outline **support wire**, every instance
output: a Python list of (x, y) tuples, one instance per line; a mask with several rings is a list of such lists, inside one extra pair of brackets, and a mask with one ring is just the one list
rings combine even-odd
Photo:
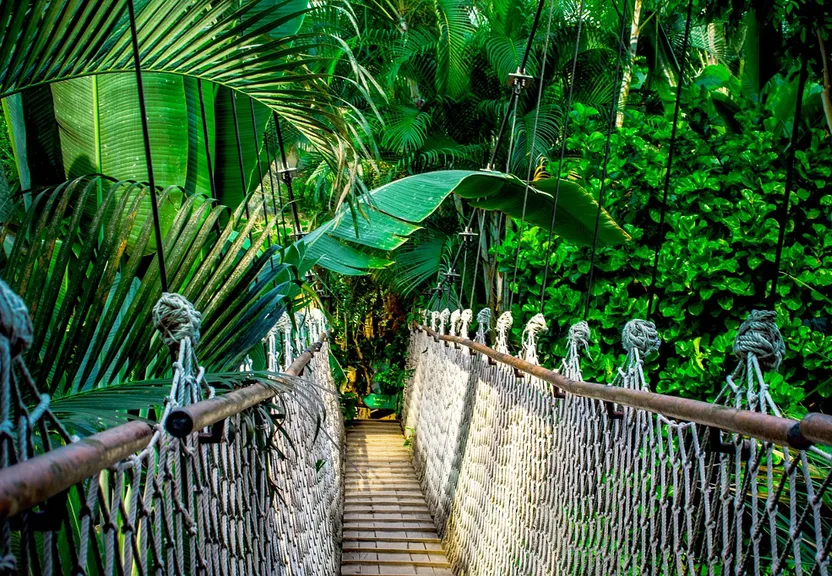
[(133, 0), (127, 0), (128, 13), (130, 24), (131, 38), (136, 76), (141, 120), (150, 197), (154, 229), (162, 292), (168, 292), (169, 289), (164, 256), (163, 241), (156, 192), (155, 175), (154, 175), (145, 97), (144, 93), (141, 63), (134, 4)]
[(660, 254), (664, 241), (664, 232), (666, 209), (671, 177), (681, 104), (681, 97), (684, 85), (688, 49), (690, 37), (692, 16), (693, 0), (688, 0), (687, 15), (683, 40), (681, 61), (679, 65), (679, 78), (677, 86), (673, 117), (673, 121), (669, 146), (660, 213), (659, 229), (656, 243), (650, 283), (648, 290), (648, 297), (646, 319), (650, 320), (652, 316), (654, 299), (656, 295), (655, 290)]
[(593, 283), (595, 262), (597, 254), (597, 244), (601, 215), (603, 209), (609, 158), (611, 150), (611, 138), (615, 122), (618, 105), (618, 101), (624, 43), (627, 23), (628, 0), (625, 0), (620, 19), (621, 25), (618, 54), (613, 83), (613, 93), (610, 110), (610, 115), (607, 132), (600, 188), (594, 229), (590, 263), (590, 267), (585, 298), (583, 319), (587, 321)]
[[(517, 236), (517, 244), (511, 283), (509, 285), (509, 294), (508, 311), (512, 308), (514, 294), (512, 287), (516, 282), (522, 236), (524, 229), (530, 183), (535, 162), (532, 156), (535, 150), (541, 103), (544, 87), (545, 73), (555, 4), (554, 0), (551, 1), (541, 67), (533, 128), (532, 133), (526, 180), (524, 188), (523, 204)], [(574, 69), (578, 52), (578, 44), (576, 43), (572, 77), (567, 107), (567, 123), (568, 121), (568, 111), (571, 107), (572, 91), (571, 87), (574, 82)], [(580, 40), (581, 20), (584, 0), (581, 0), (581, 7), (579, 11), (579, 17), (577, 42)], [(555, 201), (555, 210), (557, 201), (557, 191)]]

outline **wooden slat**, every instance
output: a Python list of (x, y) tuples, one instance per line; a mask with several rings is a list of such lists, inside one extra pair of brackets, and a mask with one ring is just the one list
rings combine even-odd
[[(366, 421), (352, 426), (347, 433), (347, 463), (345, 477), (345, 497), (342, 574), (356, 574), (371, 573), (378, 576), (422, 573), (416, 569), (437, 568), (436, 574), (451, 574), (450, 565), (446, 560), (412, 463), (410, 454), (398, 423), (385, 424)], [(417, 545), (433, 544), (437, 549), (409, 548), (410, 544)], [(371, 559), (377, 554), (392, 554), (392, 559)], [(364, 547), (359, 544), (376, 544)]]

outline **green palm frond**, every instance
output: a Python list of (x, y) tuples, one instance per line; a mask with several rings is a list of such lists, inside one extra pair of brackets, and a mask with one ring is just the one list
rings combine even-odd
[(473, 27), (470, 19), (470, 6), (466, 0), (435, 0), (436, 15), (438, 20), (439, 38), (437, 45), (437, 59), (436, 88), (438, 92), (454, 97), (460, 96), (466, 88), (469, 82), (467, 61), (468, 57), (465, 47), (466, 41), (471, 33)]
[(449, 236), (438, 230), (426, 229), (415, 236), (407, 246), (398, 251), (394, 264), (379, 273), (380, 279), (393, 287), (397, 293), (405, 297), (409, 296), (435, 278), (443, 261), (443, 256), (447, 254), (454, 236)]
[[(526, 39), (514, 39), (504, 36), (495, 36), (488, 39), (486, 43), (486, 52), (489, 63), (496, 73), (501, 84), (506, 84), (509, 75), (517, 70), (521, 64), (526, 44)], [(526, 73), (533, 76), (536, 74), (537, 66), (535, 56), (531, 55), (526, 65)]]
[(419, 150), (401, 157), (397, 164), (397, 172), (411, 171), (418, 172), (440, 169), (469, 168), (479, 167), (488, 147), (484, 144), (460, 144), (447, 137), (437, 136), (431, 136)]
[[(239, 7), (236, 0), (169, 2), (165, 0), (145, 0), (137, 5), (137, 27), (143, 71), (181, 75), (222, 85), (247, 95), (274, 110), (305, 135), (331, 162), (344, 164), (354, 158), (353, 136), (339, 108), (339, 99), (328, 87), (326, 45), (342, 54), (346, 47), (335, 30), (273, 36), (281, 29), (293, 31), (291, 24), (319, 7), (287, 12), (288, 3), (269, 0), (252, 0)], [(4, 31), (0, 41), (0, 98), (31, 87), (77, 77), (133, 71), (134, 63), (125, 0), (80, 1), (58, 0), (45, 7), (34, 1), (0, 0)], [(334, 0), (325, 6), (349, 14), (348, 5), (334, 4)], [(355, 64), (350, 53), (346, 59)]]
[[(546, 158), (549, 150), (559, 141), (562, 116), (559, 109), (542, 104), (536, 120), (536, 110), (532, 110), (520, 117), (517, 122), (513, 151), (511, 162), (512, 172), (525, 176), (529, 161), (534, 166), (539, 165), (541, 156)], [(532, 150), (532, 140), (534, 140), (534, 145)]]
[[(152, 307), (161, 295), (158, 259), (144, 257), (152, 236), (152, 218), (138, 218), (142, 210), (149, 210), (148, 188), (142, 184), (87, 176), (38, 194), (20, 218), (4, 226), (3, 233), (12, 250), (0, 260), (0, 274), (27, 304), (32, 315), (35, 337), (28, 360), (40, 388), (60, 396), (118, 382), (135, 381), (165, 373), (167, 354), (150, 320)], [(225, 207), (212, 205), (204, 195), (183, 196), (181, 189), (169, 188), (161, 192), (158, 201), (163, 220), (165, 262), (171, 290), (185, 295), (203, 315), (202, 336), (197, 350), (207, 369), (226, 370), (237, 365), (252, 347), (259, 344), (298, 291), (299, 271), (276, 256), (277, 248), (263, 248), (274, 221), (258, 236), (249, 237), (258, 220), (243, 220), (243, 206), (237, 208), (217, 238), (215, 225)], [(96, 193), (101, 189), (103, 198), (97, 207)]]
[(382, 144), (389, 149), (405, 152), (419, 148), (425, 143), (432, 120), (430, 114), (417, 108), (399, 105), (392, 108), (386, 120)]

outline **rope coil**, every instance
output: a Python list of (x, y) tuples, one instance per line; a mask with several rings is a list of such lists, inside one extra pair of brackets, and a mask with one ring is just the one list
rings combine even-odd
[(458, 309), (451, 313), (450, 317), (450, 321), (449, 334), (452, 336), (458, 336), (458, 326), (461, 320), (461, 311)]
[(535, 339), (540, 332), (548, 330), (544, 316), (538, 313), (528, 322), (523, 332), (523, 347), (521, 357), (527, 361), (534, 364), (538, 364), (536, 345)]
[(497, 336), (495, 346), (496, 350), (503, 353), (508, 353), (508, 344), (507, 340), (509, 331), (513, 323), (513, 317), (511, 311), (504, 311), (497, 320), (496, 326)]
[(459, 336), (468, 340), (469, 336), (469, 326), (473, 318), (473, 313), (471, 309), (466, 309), (462, 311), (460, 319), (460, 325)]
[(644, 356), (659, 349), (661, 342), (654, 323), (649, 321), (639, 319), (635, 319), (628, 322), (625, 326), (622, 332), (622, 344), (628, 354), (637, 349)]
[(776, 323), (776, 312), (767, 310), (752, 310), (745, 321), (740, 326), (733, 347), (734, 354), (744, 362), (750, 354), (755, 356), (762, 369), (766, 370), (777, 371), (786, 353), (784, 341)]
[(33, 340), (33, 328), (28, 309), (23, 299), (14, 292), (5, 281), (0, 280), (0, 333), (8, 339), (12, 358), (29, 348)]
[(478, 327), (476, 341), (480, 343), (486, 343), (487, 334), (491, 329), (491, 320), (492, 314), (490, 308), (484, 308), (478, 313), (477, 317)]
[(163, 342), (169, 347), (178, 346), (181, 341), (188, 337), (195, 346), (199, 341), (202, 316), (186, 298), (180, 294), (164, 292), (153, 308), (152, 313), (153, 323), (162, 335)]
[(591, 336), (591, 331), (587, 321), (580, 321), (570, 327), (568, 336), (568, 340), (571, 345), (588, 349), (589, 340)]

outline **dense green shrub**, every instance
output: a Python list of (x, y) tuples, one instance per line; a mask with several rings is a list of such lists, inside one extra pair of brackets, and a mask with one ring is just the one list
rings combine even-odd
[[(649, 377), (654, 391), (711, 399), (720, 391), (726, 374), (736, 365), (730, 350), (737, 326), (752, 309), (764, 307), (772, 274), (779, 228), (775, 217), (783, 200), (790, 121), (783, 124), (769, 106), (745, 104), (726, 125), (718, 116), (706, 89), (696, 85), (687, 95), (678, 140), (657, 281), (657, 307), (653, 316), (664, 342), (659, 355), (649, 360)], [(795, 183), (791, 199), (776, 307), (788, 354), (779, 374), (772, 377), (772, 396), (786, 413), (797, 417), (807, 410), (823, 410), (823, 403), (832, 393), (832, 340), (826, 324), (832, 311), (829, 289), (832, 284), (832, 148), (829, 134), (817, 127), (804, 126), (798, 146)], [(623, 129), (613, 133), (605, 205), (634, 238), (631, 244), (599, 250), (588, 318), (594, 336), (583, 375), (590, 380), (610, 382), (623, 357), (619, 331), (629, 319), (645, 317), (655, 247), (659, 232), (660, 203), (671, 125), (667, 116), (652, 116), (630, 109)], [(553, 240), (550, 256), (550, 278), (544, 312), (550, 327), (541, 344), (544, 363), (551, 365), (564, 353), (568, 326), (582, 318), (591, 249)], [(598, 195), (608, 120), (595, 110), (577, 105), (573, 111), (563, 176), (578, 179)], [(514, 287), (514, 339), (518, 342), (525, 320), (538, 311), (544, 264), (550, 246), (541, 230), (527, 228), (522, 235), (518, 279)], [(511, 233), (497, 255), (504, 271), (513, 269), (517, 237)], [(548, 170), (557, 174), (556, 162)]]

